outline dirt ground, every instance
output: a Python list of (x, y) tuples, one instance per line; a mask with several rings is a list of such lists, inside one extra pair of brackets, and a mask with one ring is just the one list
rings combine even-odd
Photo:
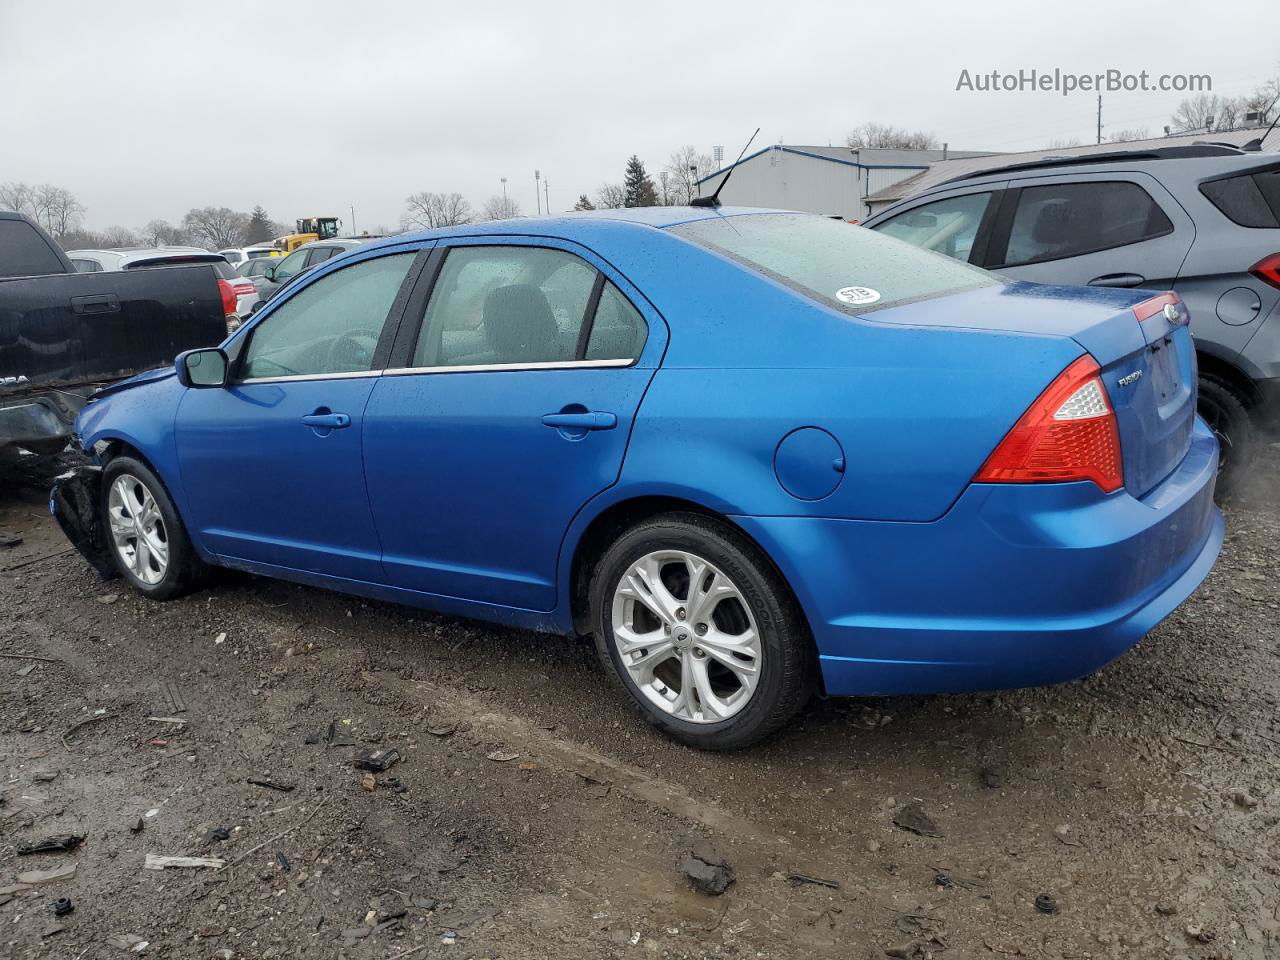
[[(981, 695), (817, 702), (776, 739), (743, 753), (710, 756), (669, 743), (635, 718), (605, 683), (585, 642), (502, 630), (262, 579), (230, 574), (202, 593), (164, 605), (139, 599), (120, 580), (103, 584), (69, 548), (44, 508), (48, 473), (29, 466), (0, 475), (0, 532), (23, 540), (0, 551), (0, 958), (351, 958), (930, 958), (1272, 958), (1280, 956), (1280, 722), (1280, 449), (1272, 448), (1250, 501), (1229, 505), (1227, 541), (1216, 570), (1196, 595), (1136, 649), (1091, 679), (1056, 688)], [(736, 870), (736, 882), (719, 898), (691, 891), (680, 862), (696, 843), (711, 842)], [(368, 777), (352, 763), (359, 750), (395, 748), (402, 762)], [(18, 846), (58, 833), (85, 835), (73, 851), (19, 855)], [(149, 854), (221, 858), (227, 867), (143, 868)], [(902, 830), (915, 803), (933, 820), (937, 837)], [(19, 876), (71, 867), (75, 875), (29, 886)], [(75, 911), (55, 918), (53, 902), (65, 896)]]

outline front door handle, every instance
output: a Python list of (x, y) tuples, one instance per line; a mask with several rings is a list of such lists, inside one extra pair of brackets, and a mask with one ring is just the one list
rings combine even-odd
[(352, 417), (343, 413), (322, 413), (318, 412), (301, 418), (301, 423), (305, 426), (318, 429), (342, 429), (350, 426)]
[(1090, 280), (1088, 285), (1093, 286), (1117, 288), (1130, 288), (1142, 286), (1147, 280), (1144, 276), (1132, 273), (1121, 273), (1100, 276)]
[(617, 427), (617, 418), (615, 414), (609, 412), (593, 411), (584, 412), (575, 412), (547, 414), (541, 418), (544, 425), (555, 428), (574, 431), (583, 430), (609, 430)]

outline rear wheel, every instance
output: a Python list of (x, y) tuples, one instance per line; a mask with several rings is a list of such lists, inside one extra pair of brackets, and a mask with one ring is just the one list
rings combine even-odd
[(167, 600), (187, 592), (199, 582), (207, 568), (196, 554), (174, 505), (158, 477), (144, 463), (129, 456), (120, 456), (110, 461), (103, 470), (102, 509), (114, 564), (122, 575), (141, 593), (155, 600)]
[(812, 647), (803, 618), (786, 586), (752, 544), (726, 524), (695, 514), (673, 514), (646, 521), (622, 535), (599, 562), (592, 586), (592, 608), (596, 642), (601, 659), (648, 722), (686, 744), (707, 749), (732, 749), (750, 745), (779, 729), (802, 707), (812, 690), (813, 664)]
[(1217, 437), (1220, 449), (1219, 475), (1217, 488), (1219, 495), (1228, 495), (1241, 480), (1251, 464), (1255, 451), (1254, 428), (1244, 400), (1230, 382), (1213, 374), (1205, 373), (1200, 375), (1198, 412)]

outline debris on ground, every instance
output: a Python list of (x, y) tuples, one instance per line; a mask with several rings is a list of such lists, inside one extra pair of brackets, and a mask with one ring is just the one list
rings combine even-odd
[(16, 851), (18, 855), (71, 851), (77, 848), (86, 838), (82, 835), (68, 835), (49, 836), (31, 843), (19, 843)]
[(61, 867), (45, 870), (29, 871), (17, 874), (16, 883), (32, 886), (68, 879), (76, 875), (77, 866), (74, 862)]
[(805, 885), (815, 885), (825, 887), (835, 890), (840, 889), (840, 883), (837, 881), (820, 878), (796, 872), (787, 872), (786, 879), (793, 887), (797, 887)]
[(891, 822), (900, 828), (926, 837), (941, 838), (943, 835), (933, 820), (924, 810), (921, 804), (913, 802), (896, 809)]
[(18, 669), (15, 674), (19, 677), (25, 677), (31, 674), (36, 668), (39, 665), (35, 663), (31, 663)]
[(144, 869), (160, 871), (169, 868), (211, 868), (218, 869), (224, 866), (226, 861), (220, 858), (184, 856), (170, 856), (147, 854), (144, 863)]
[(1250, 810), (1255, 809), (1259, 804), (1259, 800), (1250, 793), (1247, 789), (1241, 788), (1235, 788), (1231, 793), (1231, 799), (1238, 808)]
[(720, 896), (736, 879), (735, 871), (724, 856), (713, 847), (707, 844), (697, 844), (683, 859), (681, 868), (693, 890), (712, 896)]
[(934, 956), (935, 952), (945, 950), (947, 944), (939, 938), (934, 937), (927, 939), (918, 939), (899, 945), (885, 948), (883, 953), (887, 956), (899, 960), (931, 960)]
[(496, 762), (508, 762), (519, 758), (520, 754), (516, 752), (497, 750), (486, 755), (488, 760)]
[(376, 750), (363, 750), (354, 758), (354, 766), (358, 769), (379, 773), (384, 772), (401, 760), (401, 755), (395, 748)]
[(282, 782), (270, 779), (262, 778), (248, 778), (246, 782), (252, 785), (281, 792), (291, 792), (295, 789), (296, 785), (292, 783)]
[(42, 770), (35, 772), (32, 776), (32, 781), (36, 783), (46, 783), (51, 782), (57, 779), (58, 775), (57, 771)]
[(130, 832), (135, 834), (143, 831), (145, 827), (145, 820), (141, 817), (137, 817), (129, 824), (128, 828)]
[(0, 548), (11, 548), (20, 545), (24, 542), (23, 537), (12, 535), (5, 533), (0, 533)]
[(980, 766), (978, 772), (979, 781), (983, 787), (990, 789), (1001, 789), (1007, 781), (1008, 770), (1004, 765), (992, 762), (988, 762)]
[(204, 836), (203, 843), (207, 846), (213, 843), (225, 841), (230, 838), (230, 830), (224, 826), (210, 829)]
[(377, 782), (375, 776), (371, 773), (366, 772), (361, 779), (361, 785), (363, 789), (369, 792), (374, 792), (377, 787)]
[(149, 942), (138, 936), (125, 934), (111, 937), (105, 942), (110, 946), (128, 952), (138, 954), (144, 953), (149, 946)]
[(68, 898), (57, 898), (53, 903), (53, 911), (54, 915), (59, 917), (64, 916), (73, 912), (75, 908), (73, 902)]
[(1046, 914), (1056, 914), (1059, 908), (1056, 899), (1047, 893), (1044, 893), (1037, 896), (1034, 901), (1035, 907), (1039, 912)]

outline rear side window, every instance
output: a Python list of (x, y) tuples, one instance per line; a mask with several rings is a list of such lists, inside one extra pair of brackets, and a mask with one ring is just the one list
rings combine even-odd
[(874, 228), (883, 233), (927, 250), (931, 250), (959, 260), (969, 261), (976, 236), (992, 195), (988, 191), (944, 199), (917, 207), (891, 218)]
[(21, 220), (0, 219), (0, 276), (18, 277), (65, 273), (65, 265), (44, 239), (31, 225)]
[(639, 356), (647, 337), (647, 325), (642, 316), (612, 283), (606, 281), (603, 287), (589, 336), (584, 359), (595, 360), (633, 359)]
[(917, 299), (998, 283), (991, 275), (975, 267), (912, 246), (872, 230), (823, 217), (800, 214), (755, 214), (739, 216), (710, 218), (673, 226), (671, 232), (725, 255), (826, 304), (859, 313), (907, 300)]
[(85, 259), (73, 259), (71, 261), (77, 272), (84, 273), (101, 272), (101, 267), (96, 261)]
[(1202, 194), (1225, 216), (1238, 225), (1251, 228), (1280, 228), (1280, 169), (1271, 169), (1203, 183), (1200, 187)]
[(1025, 188), (1021, 190), (1009, 237), (1004, 266), (1015, 266), (1082, 255), (1132, 244), (1170, 234), (1174, 225), (1152, 197), (1139, 185), (1126, 181), (1103, 182), (1092, 181)]

